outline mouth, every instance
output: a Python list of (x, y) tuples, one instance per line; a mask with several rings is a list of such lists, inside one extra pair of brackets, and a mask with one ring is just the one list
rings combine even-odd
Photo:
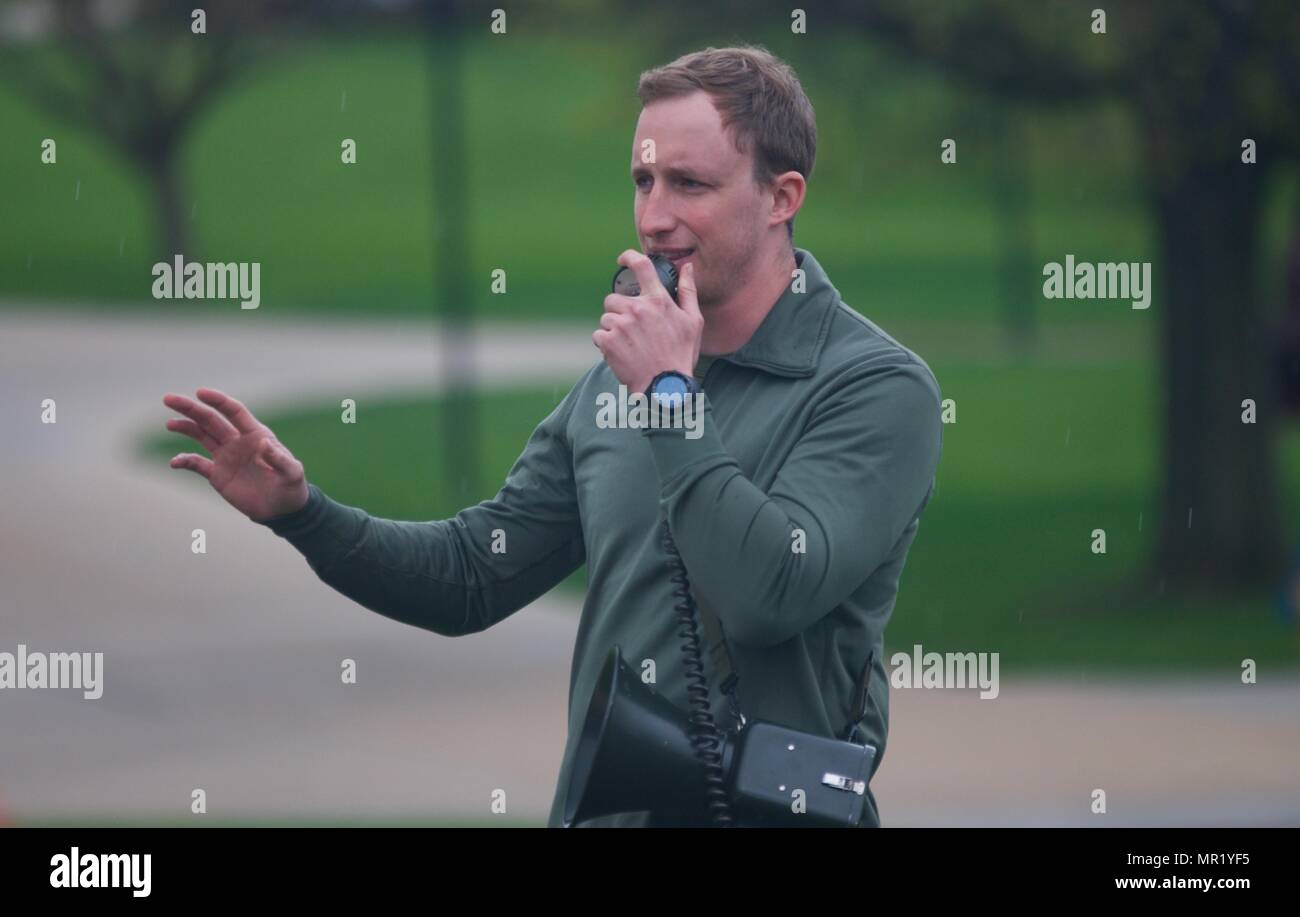
[(679, 271), (685, 262), (694, 252), (695, 248), (684, 248), (676, 249), (663, 248), (651, 250), (650, 255), (659, 255), (669, 259)]

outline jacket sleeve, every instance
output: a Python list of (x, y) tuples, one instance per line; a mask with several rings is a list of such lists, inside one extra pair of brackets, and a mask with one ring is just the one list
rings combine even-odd
[(333, 500), (312, 483), (307, 505), (293, 513), (258, 521), (295, 546), (323, 582), (372, 611), (449, 637), (483, 631), (546, 592), (585, 562), (585, 552), (566, 426), (577, 388), (535, 429), (497, 495), (444, 520), (423, 522), (386, 520)]
[[(765, 647), (790, 639), (839, 605), (886, 560), (895, 544), (929, 499), (942, 443), (938, 387), (925, 365), (909, 360), (854, 368), (821, 401), (767, 493), (747, 479), (718, 436), (707, 400), (702, 435), (691, 441), (672, 428), (646, 430), (661, 482), (660, 500), (697, 597), (718, 615), (730, 639)], [(801, 531), (803, 552), (795, 550)]]

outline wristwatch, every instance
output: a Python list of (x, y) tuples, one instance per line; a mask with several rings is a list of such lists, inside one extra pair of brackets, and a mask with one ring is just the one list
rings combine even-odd
[(651, 382), (646, 393), (651, 404), (657, 407), (665, 405), (675, 408), (680, 408), (687, 398), (699, 394), (702, 390), (694, 378), (673, 370), (659, 373)]

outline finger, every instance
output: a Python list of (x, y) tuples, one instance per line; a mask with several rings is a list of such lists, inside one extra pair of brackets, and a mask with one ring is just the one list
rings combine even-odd
[(216, 442), (209, 436), (193, 421), (186, 419), (178, 419), (172, 418), (165, 423), (168, 430), (186, 435), (196, 440), (206, 449), (210, 452), (214, 452), (217, 446)]
[(607, 313), (610, 312), (622, 314), (632, 311), (636, 303), (637, 297), (632, 297), (621, 294), (610, 293), (606, 296), (604, 302), (604, 307)]
[(618, 327), (622, 320), (621, 316), (616, 314), (607, 312), (601, 318), (599, 323), (600, 327), (606, 331), (613, 331)]
[(218, 444), (223, 444), (238, 437), (238, 431), (218, 412), (185, 396), (168, 393), (163, 399), (165, 405), (185, 415), (195, 422)]
[(213, 469), (212, 461), (193, 453), (182, 453), (172, 458), (169, 464), (171, 468), (191, 470), (210, 480)]
[(299, 465), (286, 450), (279, 446), (268, 443), (261, 453), (264, 460), (276, 471), (288, 477), (295, 477), (299, 471)]
[(610, 341), (611, 333), (602, 329), (593, 333), (593, 343), (604, 353), (606, 347)]
[(628, 249), (623, 252), (618, 259), (618, 263), (632, 269), (637, 278), (642, 297), (652, 296), (657, 299), (661, 297), (667, 299), (671, 299), (659, 278), (653, 263), (649, 257), (633, 249)]
[(694, 262), (688, 261), (683, 267), (678, 284), (678, 305), (686, 312), (702, 318), (698, 304)]
[(260, 430), (261, 426), (246, 407), (236, 399), (218, 390), (207, 388), (199, 388), (196, 393), (200, 400), (214, 407), (233, 423), (234, 427), (241, 433), (252, 433)]

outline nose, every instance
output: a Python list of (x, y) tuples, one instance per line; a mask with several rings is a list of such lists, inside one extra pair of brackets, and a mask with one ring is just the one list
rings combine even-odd
[(639, 233), (646, 239), (670, 232), (675, 226), (675, 220), (669, 196), (662, 183), (656, 181), (647, 194), (639, 196), (637, 200), (637, 220)]

